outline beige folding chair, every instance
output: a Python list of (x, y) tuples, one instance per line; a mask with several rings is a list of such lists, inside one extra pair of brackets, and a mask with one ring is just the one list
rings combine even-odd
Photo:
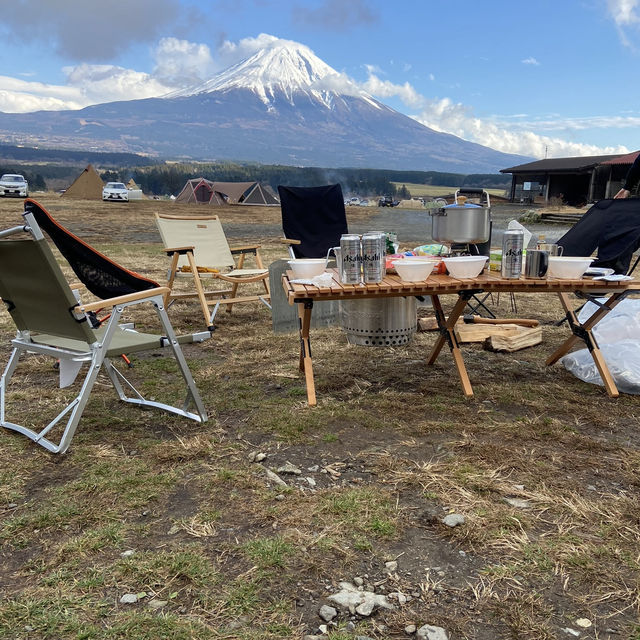
[[(227, 311), (231, 312), (233, 304), (259, 300), (270, 309), (269, 272), (264, 268), (259, 251), (260, 245), (245, 246), (230, 248), (218, 216), (178, 216), (155, 213), (156, 222), (167, 254), (171, 259), (167, 282), (170, 291), (165, 298), (165, 306), (176, 300), (195, 298), (199, 300), (207, 328), (213, 330), (214, 319), (221, 304), (227, 305)], [(239, 286), (250, 283), (262, 283), (265, 292), (241, 296), (237, 295)], [(175, 290), (176, 278), (185, 277), (192, 279), (195, 291), (179, 292)], [(219, 280), (232, 286), (226, 289), (206, 289), (202, 281), (207, 279)], [(256, 268), (243, 268), (246, 255), (255, 255)], [(234, 259), (234, 255), (238, 256), (237, 265)]]

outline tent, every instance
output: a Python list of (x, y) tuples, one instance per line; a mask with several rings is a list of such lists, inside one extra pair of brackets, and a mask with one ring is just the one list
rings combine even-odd
[(208, 204), (216, 206), (222, 206), (226, 204), (224, 197), (221, 193), (216, 192), (213, 182), (202, 177), (188, 180), (184, 187), (175, 199), (175, 202), (180, 203)]
[(126, 187), (129, 192), (129, 200), (137, 200), (146, 199), (146, 197), (143, 193), (141, 187), (137, 185), (137, 184), (132, 178), (126, 183)]
[(279, 201), (275, 195), (265, 186), (264, 187), (258, 182), (213, 182), (214, 190), (225, 195), (229, 204), (238, 204), (272, 206), (279, 206)]
[(66, 197), (86, 199), (101, 199), (104, 183), (95, 169), (90, 163), (66, 190), (61, 197)]
[(257, 182), (213, 182), (202, 177), (188, 180), (180, 193), (176, 198), (175, 202), (186, 203), (208, 204), (218, 206), (229, 204), (236, 204), (276, 206), (280, 204), (276, 196), (266, 187)]

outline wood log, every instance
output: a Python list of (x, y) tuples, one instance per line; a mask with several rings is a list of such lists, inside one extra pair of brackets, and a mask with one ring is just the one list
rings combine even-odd
[(528, 328), (519, 327), (519, 331), (512, 335), (492, 335), (487, 338), (484, 343), (484, 349), (491, 351), (512, 352), (542, 343), (542, 327)]
[(430, 317), (418, 318), (418, 331), (433, 331), (438, 330), (438, 326), (436, 317), (431, 316)]
[(514, 336), (524, 328), (517, 325), (509, 324), (494, 325), (482, 324), (468, 324), (461, 322), (456, 324), (455, 332), (458, 340), (461, 343), (477, 342), (480, 343), (493, 336)]

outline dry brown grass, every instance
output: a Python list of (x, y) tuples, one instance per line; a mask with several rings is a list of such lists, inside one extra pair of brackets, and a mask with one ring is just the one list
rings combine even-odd
[[(476, 396), (468, 401), (462, 396), (453, 365), (444, 355), (433, 368), (423, 364), (435, 336), (422, 332), (406, 347), (371, 349), (348, 346), (339, 328), (316, 330), (312, 335), (319, 406), (307, 408), (303, 383), (297, 371), (298, 343), (295, 334), (272, 334), (268, 311), (253, 303), (221, 314), (212, 340), (185, 350), (212, 420), (203, 425), (188, 424), (176, 418), (119, 406), (108, 384), (102, 382), (94, 393), (68, 454), (56, 458), (16, 434), (0, 431), (0, 556), (0, 636), (10, 638), (299, 638), (318, 629), (318, 609), (340, 581), (360, 576), (380, 591), (412, 595), (400, 609), (357, 621), (357, 631), (345, 630), (346, 616), (330, 631), (334, 640), (356, 637), (404, 638), (407, 623), (445, 626), (453, 640), (570, 638), (564, 628), (580, 629), (581, 638), (640, 638), (640, 537), (638, 404), (633, 396), (610, 400), (601, 388), (583, 384), (559, 366), (544, 367), (544, 357), (562, 341), (568, 329), (552, 325), (562, 312), (553, 297), (518, 295), (519, 316), (538, 318), (543, 324), (543, 344), (514, 354), (491, 354), (471, 345), (463, 349)], [(179, 209), (168, 201), (119, 205), (68, 201), (47, 195), (41, 200), (63, 224), (128, 266), (162, 281), (167, 262), (152, 222), (155, 209)], [(274, 233), (281, 221), (278, 209), (221, 209), (222, 222), (233, 229), (232, 240), (256, 240), (252, 230), (261, 228), (266, 262), (286, 256)], [(12, 393), (25, 415), (44, 412), (57, 393), (54, 372), (39, 396), (32, 391), (48, 370), (45, 361), (32, 358)], [(166, 390), (171, 374), (157, 357), (135, 360), (134, 374), (149, 378), (150, 389)], [(199, 328), (196, 307), (184, 304), (169, 311), (178, 332)], [(287, 488), (270, 483), (265, 469), (276, 470), (288, 460), (303, 470), (301, 476), (283, 476)], [(18, 223), (21, 201), (0, 200), (1, 227)], [(0, 315), (0, 357), (7, 359), (11, 326), (5, 312)], [(466, 523), (451, 530), (441, 523), (443, 515), (463, 513)], [(513, 315), (508, 298), (492, 301), (501, 316)], [(118, 603), (126, 592), (141, 595), (136, 606)], [(153, 598), (166, 601), (159, 613), (147, 606)], [(268, 454), (261, 464), (250, 461), (256, 451)], [(383, 564), (398, 561), (398, 570), (389, 575)], [(577, 627), (579, 617), (593, 622), (588, 630)]]

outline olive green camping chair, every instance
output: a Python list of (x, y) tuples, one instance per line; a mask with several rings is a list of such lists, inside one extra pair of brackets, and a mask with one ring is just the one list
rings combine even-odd
[[(100, 371), (104, 370), (122, 401), (145, 407), (155, 407), (200, 422), (207, 421), (206, 412), (179, 344), (188, 341), (199, 341), (210, 336), (209, 332), (177, 339), (164, 308), (163, 297), (168, 291), (163, 287), (156, 287), (86, 304), (79, 303), (63, 274), (33, 215), (25, 212), (25, 224), (0, 232), (0, 295), (17, 329), (8, 363), (0, 381), (0, 426), (19, 432), (54, 453), (64, 453), (69, 446)], [(28, 353), (50, 356), (60, 362), (60, 386), (71, 385), (83, 365), (88, 365), (87, 372), (78, 392), (54, 418), (41, 429), (14, 423), (8, 420), (10, 382), (22, 356)], [(156, 349), (169, 346), (187, 388), (186, 397), (181, 407), (145, 399), (112, 363), (110, 358), (121, 354)], [(124, 311), (144, 303), (154, 306), (164, 335), (140, 333), (118, 323)], [(110, 318), (97, 330), (92, 329), (86, 315), (97, 309), (110, 309)], [(57, 443), (50, 434), (62, 432)], [(27, 396), (36, 394), (27, 389)]]
[[(226, 305), (226, 310), (230, 313), (234, 304), (259, 300), (270, 310), (269, 270), (263, 267), (258, 244), (230, 248), (218, 216), (178, 216), (155, 213), (156, 223), (165, 247), (165, 253), (172, 258), (168, 272), (167, 287), (171, 290), (164, 299), (167, 306), (175, 300), (198, 298), (208, 330), (213, 330), (215, 317), (220, 305)], [(239, 295), (237, 289), (251, 283), (260, 283), (264, 292)], [(186, 292), (177, 290), (176, 283), (179, 278), (188, 278), (192, 285)], [(246, 255), (253, 255), (257, 268), (246, 268), (244, 264)], [(224, 283), (225, 288), (208, 288), (203, 284), (206, 280)], [(237, 265), (234, 256), (238, 256)]]

